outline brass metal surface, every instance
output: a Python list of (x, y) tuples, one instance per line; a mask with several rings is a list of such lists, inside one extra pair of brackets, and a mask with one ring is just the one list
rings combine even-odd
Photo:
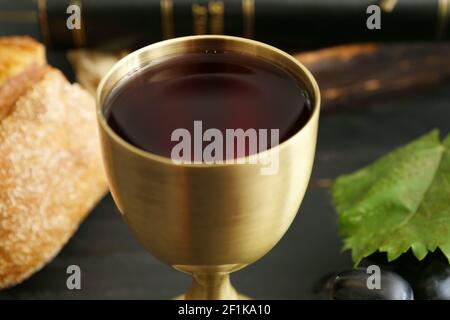
[[(97, 94), (97, 110), (104, 161), (112, 195), (124, 219), (137, 238), (151, 254), (178, 270), (192, 274), (194, 279), (192, 287), (185, 296), (191, 299), (235, 299), (239, 298), (229, 282), (228, 274), (256, 261), (268, 252), (282, 237), (295, 217), (307, 187), (312, 167), (315, 150), (320, 106), (320, 94), (316, 82), (307, 69), (291, 56), (275, 48), (252, 40), (226, 36), (192, 36), (164, 41), (145, 47), (126, 56), (115, 65), (100, 83)], [(262, 58), (288, 70), (305, 85), (312, 99), (313, 111), (308, 123), (293, 136), (279, 145), (279, 169), (276, 175), (260, 175), (262, 163), (252, 164), (248, 161), (244, 164), (227, 163), (221, 164), (184, 164), (176, 165), (168, 158), (141, 150), (126, 142), (108, 126), (105, 116), (105, 101), (112, 88), (128, 75), (151, 63), (155, 63), (172, 55), (193, 52), (214, 52), (214, 50), (237, 52)], [(271, 150), (250, 157), (263, 156)]]
[(250, 39), (254, 37), (254, 24), (255, 4), (255, 0), (242, 0), (243, 23), (244, 27), (243, 32), (244, 37), (249, 38), (251, 38)]
[(438, 0), (438, 6), (437, 27), (437, 39), (443, 39), (445, 38), (448, 27), (448, 23), (450, 12), (450, 0)]
[(160, 0), (161, 16), (161, 20), (162, 38), (165, 39), (169, 39), (173, 37), (174, 35), (174, 31), (173, 10), (173, 0)]

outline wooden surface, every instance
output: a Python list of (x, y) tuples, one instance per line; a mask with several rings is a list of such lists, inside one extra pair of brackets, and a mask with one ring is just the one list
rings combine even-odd
[(323, 111), (335, 111), (343, 108), (360, 107), (375, 99), (397, 96), (418, 89), (432, 87), (442, 82), (450, 79), (450, 42), (436, 42), (434, 43), (382, 43), (350, 44), (327, 48), (301, 53), (295, 55), (314, 75), (321, 89), (322, 101), (324, 105)]
[[(133, 237), (117, 212), (111, 199), (108, 195), (84, 222), (79, 230), (59, 255), (47, 266), (24, 283), (11, 289), (0, 292), (0, 299), (30, 298), (34, 299), (71, 298), (92, 299), (169, 299), (185, 291), (190, 283), (189, 277), (171, 269), (148, 254)], [(324, 115), (321, 120), (313, 180), (333, 178), (340, 174), (350, 172), (368, 164), (383, 154), (435, 128), (440, 128), (442, 135), (447, 134), (450, 128), (450, 84), (445, 84), (424, 91), (385, 100), (372, 101), (370, 106)], [(276, 247), (263, 259), (232, 276), (232, 281), (238, 290), (257, 299), (300, 299), (313, 297), (312, 288), (319, 278), (331, 272), (343, 270), (352, 266), (349, 253), (340, 254), (341, 244), (337, 232), (335, 211), (331, 205), (330, 195), (326, 188), (311, 187), (307, 192), (298, 216), (286, 235)], [(82, 289), (69, 291), (66, 286), (66, 267), (72, 264), (80, 265), (82, 272)], [(49, 52), (50, 63), (63, 69), (70, 78), (74, 77), (62, 54)]]

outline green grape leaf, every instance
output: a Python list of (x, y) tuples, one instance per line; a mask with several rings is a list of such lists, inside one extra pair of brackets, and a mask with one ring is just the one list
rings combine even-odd
[(377, 251), (386, 252), (389, 260), (392, 261), (411, 248), (415, 256), (421, 261), (429, 251), (434, 251), (439, 247), (450, 261), (450, 135), (441, 143), (439, 139), (439, 132), (435, 130), (414, 141), (380, 158), (370, 165), (351, 174), (338, 177), (334, 182), (331, 189), (334, 204), (338, 215), (339, 231), (344, 241), (343, 250), (351, 250), (355, 267), (365, 257)]

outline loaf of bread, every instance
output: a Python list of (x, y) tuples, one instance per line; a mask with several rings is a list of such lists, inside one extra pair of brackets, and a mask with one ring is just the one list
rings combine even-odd
[(76, 230), (81, 222), (107, 190), (106, 180), (103, 173), (96, 123), (94, 99), (77, 84), (70, 84), (59, 70), (46, 65), (44, 47), (30, 38), (17, 37), (0, 39), (0, 289), (9, 287), (22, 281), (41, 268), (56, 255)]

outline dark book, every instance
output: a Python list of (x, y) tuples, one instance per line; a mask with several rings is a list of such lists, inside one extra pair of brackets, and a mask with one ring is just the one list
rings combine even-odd
[[(44, 39), (48, 45), (61, 48), (92, 46), (104, 46), (139, 47), (168, 38), (198, 34), (223, 34), (253, 38), (286, 49), (308, 49), (345, 43), (366, 41), (426, 41), (448, 39), (450, 34), (449, 27), (450, 0), (304, 0), (159, 0), (153, 1), (131, 0), (122, 1), (98, 0), (74, 0), (70, 1), (50, 0), (36, 0), (40, 26)], [(80, 13), (80, 29), (67, 27), (67, 18), (78, 10), (73, 7), (68, 10), (68, 5), (77, 5)], [(374, 22), (370, 17), (379, 9), (380, 15), (380, 29), (367, 28), (367, 19), (372, 27)]]

